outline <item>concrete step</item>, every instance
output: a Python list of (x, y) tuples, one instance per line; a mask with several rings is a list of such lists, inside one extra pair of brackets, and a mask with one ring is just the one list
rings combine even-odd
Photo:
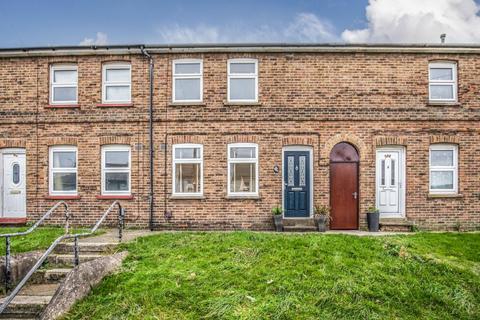
[[(17, 295), (4, 312), (0, 315), (0, 319), (10, 319), (14, 318), (27, 319), (36, 318), (44, 309), (51, 299), (52, 295), (45, 296), (39, 295)], [(3, 303), (4, 298), (0, 299), (0, 303)]]
[[(107, 254), (113, 253), (118, 245), (118, 243), (85, 243), (79, 242), (79, 250), (81, 253), (92, 254), (104, 253)], [(66, 243), (61, 243), (55, 248), (54, 252), (62, 254), (68, 253), (69, 254), (73, 254), (74, 250), (74, 242), (64, 242)]]
[(414, 223), (404, 218), (382, 218), (379, 222), (380, 230), (383, 231), (407, 232), (412, 231), (412, 227), (414, 226)]
[(57, 268), (55, 269), (45, 269), (37, 270), (32, 276), (29, 281), (29, 283), (36, 284), (47, 284), (58, 283), (62, 281), (65, 277), (72, 269), (70, 268)]
[[(53, 266), (74, 266), (74, 258), (73, 254), (52, 254), (48, 256), (47, 260), (49, 264), (49, 269)], [(84, 254), (80, 253), (79, 257), (79, 261), (80, 263), (89, 261), (103, 257), (105, 255), (97, 254)]]
[(317, 227), (313, 226), (301, 226), (295, 225), (297, 226), (284, 226), (284, 232), (317, 232)]
[(283, 222), (284, 226), (310, 226), (315, 227), (315, 223), (314, 219), (309, 218), (307, 219), (289, 218), (287, 219), (283, 219)]

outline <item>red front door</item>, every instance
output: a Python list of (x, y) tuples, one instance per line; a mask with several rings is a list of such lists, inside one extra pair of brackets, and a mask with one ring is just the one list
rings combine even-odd
[(331, 216), (330, 229), (345, 230), (354, 229), (358, 229), (358, 202), (359, 192), (358, 188), (359, 184), (358, 180), (359, 172), (359, 158), (357, 150), (347, 142), (343, 142), (336, 145), (332, 150), (330, 157), (330, 194)]

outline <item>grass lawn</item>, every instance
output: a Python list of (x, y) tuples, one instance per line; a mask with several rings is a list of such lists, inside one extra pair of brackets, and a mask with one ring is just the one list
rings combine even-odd
[(76, 304), (67, 319), (372, 319), (480, 319), (480, 234), (453, 233), (449, 234), (421, 233), (410, 236), (378, 237), (360, 237), (341, 235), (302, 234), (296, 235), (244, 232), (222, 233), (165, 233), (140, 239), (126, 246), (130, 253), (121, 271), (108, 277), (84, 300)]
[[(64, 234), (64, 227), (39, 227), (31, 233), (25, 236), (11, 237), (11, 254), (13, 255), (24, 252), (36, 250), (40, 250), (48, 248), (55, 239)], [(0, 234), (6, 234), (24, 231), (30, 227), (13, 227), (3, 228), (0, 228)], [(5, 238), (0, 238), (0, 255), (5, 255), (6, 248), (5, 243)], [(87, 229), (81, 228), (73, 228), (72, 233), (83, 231)], [(100, 231), (95, 234), (101, 233), (104, 231)]]

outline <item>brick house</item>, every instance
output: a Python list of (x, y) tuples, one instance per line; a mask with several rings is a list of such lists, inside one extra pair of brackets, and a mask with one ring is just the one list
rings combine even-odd
[(69, 202), (76, 224), (91, 225), (116, 198), (127, 208), (127, 225), (160, 229), (273, 229), (271, 207), (281, 205), (284, 209), (284, 216), (292, 221), (311, 218), (314, 205), (330, 205), (332, 210), (331, 229), (365, 229), (367, 208), (379, 207), (384, 225), (417, 224), (420, 228), (436, 230), (455, 229), (474, 230), (480, 227), (480, 46), (430, 45), (196, 45), (190, 46), (125, 46), (0, 49), (0, 223), (32, 221), (61, 199)]

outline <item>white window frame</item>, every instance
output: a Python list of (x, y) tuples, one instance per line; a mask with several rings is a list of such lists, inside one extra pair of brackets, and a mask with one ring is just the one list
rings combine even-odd
[[(109, 63), (103, 64), (102, 69), (102, 103), (107, 104), (126, 104), (131, 103), (131, 64), (123, 62), (118, 62), (114, 63)], [(107, 100), (107, 87), (114, 87), (117, 86), (129, 86), (129, 99), (125, 100)], [(128, 82), (124, 81), (108, 82), (106, 75), (108, 69), (129, 69), (129, 78)]]
[[(57, 65), (50, 65), (50, 103), (52, 105), (63, 105), (78, 104), (78, 66), (73, 64), (59, 64)], [(69, 101), (54, 101), (54, 88), (63, 88), (61, 87), (68, 88), (66, 87), (72, 88), (76, 88), (76, 96), (75, 100)], [(54, 83), (54, 71), (76, 71), (76, 82), (66, 83)]]
[[(78, 150), (77, 146), (62, 145), (60, 146), (51, 146), (49, 149), (49, 195), (78, 195)], [(54, 173), (75, 173), (76, 177), (76, 185), (75, 190), (69, 191), (57, 191), (53, 190), (53, 177)], [(53, 168), (53, 156), (54, 152), (75, 152), (76, 162), (76, 168)]]
[[(131, 149), (130, 145), (103, 145), (101, 149), (101, 195), (131, 195)], [(128, 173), (128, 190), (122, 191), (107, 191), (105, 187), (106, 185), (106, 173)], [(105, 164), (106, 156), (107, 151), (118, 151), (123, 152), (128, 151), (128, 168), (106, 168)]]
[[(429, 192), (432, 194), (458, 194), (458, 146), (454, 144), (431, 144), (429, 150)], [(453, 172), (453, 189), (432, 189), (431, 187), (432, 175), (432, 171), (449, 171)], [(433, 150), (453, 151), (453, 166), (432, 166), (431, 161), (431, 155)]]
[[(203, 59), (177, 59), (172, 61), (172, 103), (186, 103), (193, 102), (197, 103), (203, 101)], [(176, 98), (176, 92), (175, 94), (176, 85), (176, 81), (175, 80), (179, 79), (200, 79), (200, 99), (185, 99), (181, 100)], [(194, 73), (190, 74), (175, 74), (175, 66), (179, 64), (191, 64), (194, 63), (198, 63), (200, 66), (200, 73), (198, 74)]]
[[(258, 196), (259, 192), (259, 153), (258, 144), (252, 143), (234, 143), (232, 144), (228, 144), (227, 149), (227, 195), (236, 197), (249, 196)], [(231, 192), (231, 164), (235, 163), (255, 163), (255, 192)], [(231, 158), (231, 149), (237, 147), (255, 147), (255, 158)]]
[[(203, 196), (203, 144), (174, 144), (172, 148), (172, 195), (180, 197), (197, 196)], [(200, 182), (199, 180), (200, 185), (199, 192), (175, 192), (176, 176), (176, 164), (200, 164)], [(181, 149), (183, 148), (199, 148), (200, 158), (184, 159), (176, 159), (175, 154), (176, 149)]]
[[(458, 81), (457, 76), (457, 64), (454, 62), (449, 62), (430, 62), (429, 65), (428, 75), (429, 85), (429, 100), (435, 102), (456, 102), (458, 98), (457, 97), (457, 90), (458, 86), (457, 81)], [(453, 99), (433, 99), (431, 96), (431, 85), (451, 86), (453, 90)], [(431, 71), (432, 67), (433, 69), (437, 68), (452, 69), (452, 80), (431, 80)]]
[[(227, 62), (227, 98), (228, 102), (238, 102), (242, 103), (249, 102), (254, 102), (254, 103), (258, 102), (258, 59), (240, 58), (230, 59)], [(231, 83), (230, 85), (231, 79), (255, 79), (255, 99), (231, 99), (230, 95)], [(232, 63), (247, 63), (249, 64), (254, 63), (255, 67), (255, 72), (250, 74), (240, 73), (241, 74), (235, 73), (231, 73), (230, 69)]]

